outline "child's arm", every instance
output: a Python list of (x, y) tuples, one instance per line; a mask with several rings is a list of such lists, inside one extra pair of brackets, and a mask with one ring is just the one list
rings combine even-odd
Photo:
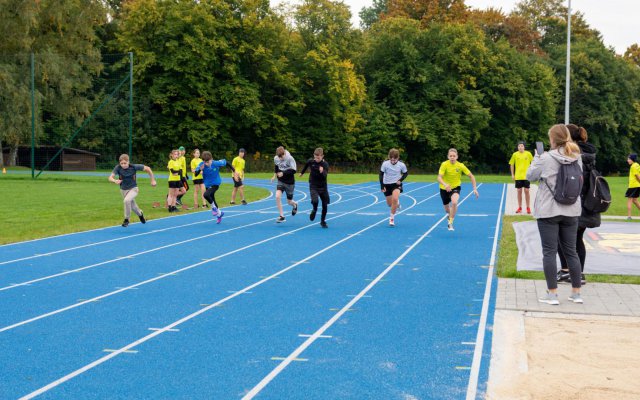
[(510, 170), (512, 178), (512, 180), (515, 180), (514, 169), (514, 165), (512, 164), (510, 164)]
[(325, 177), (327, 176), (329, 170), (329, 166), (327, 162), (325, 161), (323, 161), (319, 169), (320, 173)]
[(310, 159), (304, 166), (302, 170), (299, 175), (299, 176), (303, 176), (303, 175), (306, 171), (310, 165)]
[(157, 183), (156, 182), (154, 175), (150, 167), (149, 167), (145, 165), (144, 167), (144, 171), (148, 173), (150, 177), (151, 185), (155, 187)]
[(120, 184), (122, 181), (118, 179), (117, 181), (115, 178), (115, 173), (112, 172), (108, 179), (111, 182), (116, 184)]
[(382, 191), (385, 191), (384, 182), (383, 184), (384, 173), (385, 172), (381, 171), (379, 173), (379, 180), (380, 186)]
[(401, 178), (399, 180), (400, 183), (405, 180), (408, 175), (408, 171), (405, 171), (401, 176)]
[(479, 195), (479, 194), (477, 190), (477, 183), (473, 174), (471, 173), (468, 174), (473, 186), (473, 192), (478, 199)]
[(450, 188), (446, 191), (450, 191), (451, 189), (449, 184), (444, 181), (443, 176), (442, 174), (439, 174), (437, 178), (437, 180), (441, 185), (445, 187), (445, 189)]

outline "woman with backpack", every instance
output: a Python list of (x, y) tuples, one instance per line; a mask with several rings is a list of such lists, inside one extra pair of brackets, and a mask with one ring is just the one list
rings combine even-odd
[(572, 141), (569, 130), (564, 124), (558, 124), (551, 127), (548, 133), (551, 147), (551, 151), (536, 155), (527, 172), (527, 180), (540, 182), (534, 205), (534, 217), (536, 218), (541, 239), (543, 258), (543, 267), (548, 290), (546, 296), (539, 298), (540, 302), (555, 305), (559, 304), (557, 293), (557, 269), (556, 254), (560, 245), (568, 263), (572, 284), (572, 293), (568, 298), (575, 303), (583, 303), (580, 293), (581, 279), (580, 263), (576, 249), (576, 234), (578, 226), (578, 219), (581, 214), (581, 203), (579, 199), (582, 177), (582, 163), (579, 147)]
[[(596, 156), (596, 150), (595, 146), (587, 141), (588, 137), (587, 131), (584, 128), (570, 123), (567, 127), (570, 133), (572, 140), (580, 147), (583, 170), (583, 185), (581, 195), (581, 214), (578, 221), (578, 226), (576, 240), (576, 248), (581, 267), (581, 285), (585, 284), (584, 268), (586, 256), (586, 248), (583, 240), (583, 236), (587, 228), (595, 228), (601, 226), (601, 214), (598, 212), (591, 212), (585, 205), (585, 198), (587, 193), (593, 189), (590, 187), (591, 179), (591, 172), (595, 170)], [(559, 246), (558, 253), (561, 264), (561, 268), (558, 272), (557, 277), (557, 282), (571, 282), (568, 264), (561, 246)]]

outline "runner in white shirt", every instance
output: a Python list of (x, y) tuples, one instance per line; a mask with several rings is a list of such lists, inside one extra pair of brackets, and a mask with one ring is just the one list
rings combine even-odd
[(394, 216), (399, 206), (399, 196), (402, 191), (402, 181), (407, 177), (408, 173), (406, 165), (401, 161), (399, 161), (399, 150), (392, 148), (389, 152), (388, 157), (389, 159), (384, 161), (381, 167), (379, 175), (379, 181), (381, 186), (381, 190), (385, 195), (387, 204), (391, 209), (389, 223), (390, 226), (395, 226)]

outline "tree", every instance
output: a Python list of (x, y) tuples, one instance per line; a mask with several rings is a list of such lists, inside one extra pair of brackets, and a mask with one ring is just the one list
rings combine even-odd
[(366, 29), (370, 28), (372, 25), (380, 20), (381, 15), (385, 14), (388, 10), (388, 5), (387, 7), (388, 0), (373, 0), (371, 7), (363, 7), (359, 13), (360, 21), (361, 28)]
[(636, 43), (634, 44), (633, 44), (627, 48), (624, 54), (624, 58), (639, 67), (640, 67), (640, 46)]
[(394, 18), (398, 17), (403, 18), (413, 19), (421, 22), (422, 26), (426, 27), (433, 22), (441, 23), (456, 22), (463, 22), (466, 20), (467, 10), (463, 0), (387, 0), (387, 11), (384, 15), (385, 18)]

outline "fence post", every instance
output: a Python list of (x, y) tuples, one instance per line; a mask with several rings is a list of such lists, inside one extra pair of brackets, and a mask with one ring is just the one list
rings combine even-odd
[(35, 59), (33, 51), (30, 55), (30, 60), (31, 96), (31, 171), (32, 179), (36, 178), (35, 177), (35, 75)]
[(132, 156), (132, 145), (133, 123), (133, 53), (129, 51), (129, 59), (130, 63), (129, 74), (129, 140), (128, 153), (131, 158)]

